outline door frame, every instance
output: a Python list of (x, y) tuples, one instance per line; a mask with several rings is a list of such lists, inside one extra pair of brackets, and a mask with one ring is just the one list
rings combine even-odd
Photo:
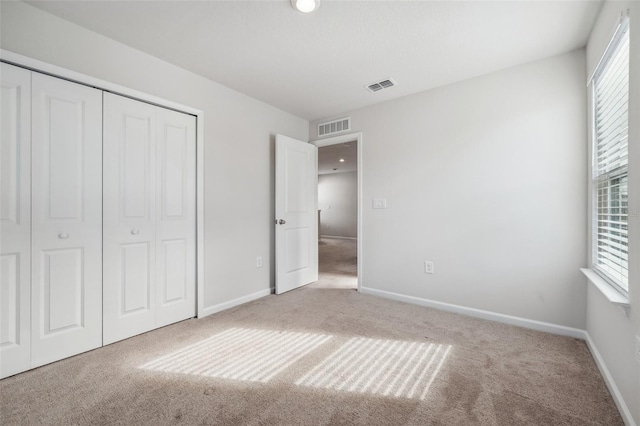
[(204, 301), (204, 285), (205, 281), (204, 270), (204, 112), (201, 110), (110, 82), (38, 60), (6, 50), (0, 48), (0, 61), (23, 68), (108, 92), (124, 96), (150, 104), (192, 115), (196, 117), (196, 317), (206, 316)]
[(362, 251), (364, 237), (363, 232), (362, 220), (363, 214), (362, 184), (363, 168), (363, 152), (362, 148), (363, 144), (363, 137), (362, 132), (355, 132), (326, 138), (313, 140), (309, 142), (319, 148), (349, 142), (356, 141), (357, 145), (357, 232), (357, 291), (360, 292), (362, 288), (363, 255)]

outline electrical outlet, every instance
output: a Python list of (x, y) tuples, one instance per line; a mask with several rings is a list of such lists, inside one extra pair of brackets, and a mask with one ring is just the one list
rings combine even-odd
[(261, 267), (263, 266), (263, 260), (261, 256), (258, 256), (256, 259), (256, 267), (260, 268)]
[(386, 198), (374, 198), (372, 201), (372, 208), (375, 209), (386, 209), (387, 207), (387, 202)]
[(434, 272), (434, 262), (425, 260), (424, 265), (425, 269), (425, 273), (429, 274), (433, 274)]
[(636, 341), (635, 350), (636, 361), (640, 364), (640, 335), (636, 335), (635, 338)]

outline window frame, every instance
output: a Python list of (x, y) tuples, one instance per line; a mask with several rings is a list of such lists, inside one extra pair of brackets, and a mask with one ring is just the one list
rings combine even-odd
[[(599, 235), (598, 231), (599, 213), (599, 187), (604, 178), (608, 182), (607, 188), (611, 188), (610, 182), (616, 179), (627, 178), (627, 200), (629, 192), (629, 164), (604, 172), (599, 173), (597, 169), (598, 165), (598, 139), (596, 115), (596, 108), (597, 96), (596, 85), (599, 77), (606, 71), (626, 36), (629, 40), (630, 21), (628, 16), (623, 16), (608, 44), (590, 79), (591, 93), (590, 111), (591, 115), (591, 168), (590, 179), (592, 201), (591, 206), (591, 252), (590, 261), (592, 270), (622, 295), (628, 296), (630, 283), (628, 279), (631, 267), (629, 255), (629, 217), (628, 206), (626, 219), (627, 235), (627, 276), (626, 289), (622, 286), (624, 285), (598, 266), (598, 251)], [(627, 106), (627, 115), (629, 120), (630, 111)], [(628, 88), (628, 97), (632, 94)], [(629, 81), (631, 76), (629, 71)]]

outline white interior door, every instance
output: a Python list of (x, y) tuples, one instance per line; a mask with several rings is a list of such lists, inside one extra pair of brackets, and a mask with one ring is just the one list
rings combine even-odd
[(318, 280), (318, 240), (317, 217), (317, 146), (282, 135), (276, 135), (276, 186), (275, 190), (276, 246), (276, 293), (280, 294)]
[(102, 124), (102, 92), (98, 90), (34, 72), (32, 78), (32, 306), (32, 346), (31, 367), (37, 366), (101, 346), (102, 342)]
[(104, 229), (103, 276), (104, 310), (103, 315), (104, 345), (153, 329), (155, 325), (155, 258), (156, 252), (154, 219), (156, 212), (155, 197), (156, 189), (155, 150), (155, 106), (113, 94), (104, 93), (104, 201), (103, 224)]
[(0, 67), (1, 84), (0, 103), (0, 273), (0, 379), (12, 375), (30, 368), (30, 279), (31, 235), (30, 157), (31, 71), (2, 63)]
[(192, 116), (156, 106), (157, 128), (157, 153), (156, 230), (156, 291), (157, 309), (155, 326), (159, 327), (195, 316), (196, 262), (196, 148), (195, 139), (196, 119)]

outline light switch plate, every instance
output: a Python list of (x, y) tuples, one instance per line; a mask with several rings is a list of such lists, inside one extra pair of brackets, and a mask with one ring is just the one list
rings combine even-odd
[(386, 209), (387, 207), (387, 202), (386, 198), (374, 198), (372, 204), (372, 208), (375, 209)]

